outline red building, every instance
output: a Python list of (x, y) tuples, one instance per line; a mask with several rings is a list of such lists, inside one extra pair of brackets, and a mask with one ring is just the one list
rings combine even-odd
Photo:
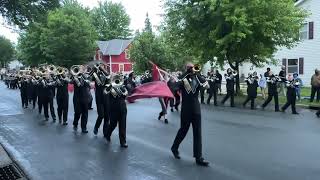
[(96, 54), (93, 60), (101, 60), (105, 62), (106, 64), (110, 65), (110, 72), (115, 72), (113, 73), (122, 72), (126, 74), (132, 72), (133, 68), (130, 59), (129, 55), (128, 50), (130, 47), (132, 40), (114, 39), (115, 40), (105, 41), (97, 41), (98, 49), (97, 47)]

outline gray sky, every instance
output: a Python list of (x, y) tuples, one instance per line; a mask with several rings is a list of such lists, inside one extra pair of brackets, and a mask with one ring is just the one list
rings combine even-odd
[[(142, 29), (144, 26), (144, 22), (146, 15), (146, 13), (150, 13), (149, 14), (150, 19), (153, 26), (158, 26), (162, 20), (160, 16), (163, 12), (162, 7), (161, 9), (162, 4), (161, 0), (111, 0), (114, 2), (121, 2), (124, 6), (131, 19), (131, 24), (130, 26), (134, 31), (138, 29)], [(5, 28), (3, 24), (4, 22), (3, 18), (0, 15), (0, 35), (3, 35), (12, 41), (16, 43), (18, 38), (18, 34), (14, 32), (10, 29), (9, 28)], [(92, 8), (98, 5), (99, 0), (77, 0), (85, 6)], [(4, 25), (7, 26), (9, 25)]]

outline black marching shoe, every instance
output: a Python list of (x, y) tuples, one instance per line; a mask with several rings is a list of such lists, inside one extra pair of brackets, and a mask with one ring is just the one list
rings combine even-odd
[(298, 112), (294, 112), (291, 114), (298, 115), (300, 114)]
[(278, 109), (276, 109), (275, 112), (280, 112), (280, 110)]
[(64, 123), (61, 125), (65, 126), (69, 124), (67, 122), (62, 122)]
[(49, 118), (45, 118), (45, 121), (49, 121)]
[(285, 111), (282, 107), (281, 110), (281, 112), (285, 113)]
[(320, 117), (320, 113), (316, 113), (316, 115), (319, 119)]
[(88, 132), (88, 130), (82, 130), (83, 135), (84, 134), (87, 134)]
[(209, 162), (204, 160), (204, 158), (197, 158), (196, 160), (196, 164), (200, 166), (209, 166)]
[(179, 111), (179, 110), (178, 106), (175, 106), (175, 110), (178, 111)]
[(77, 131), (78, 127), (77, 129), (77, 126), (73, 126), (73, 130), (76, 131)]
[(160, 111), (158, 118), (159, 121), (163, 115), (162, 111), (161, 113)]
[(128, 148), (128, 146), (125, 142), (125, 144), (121, 144), (120, 147), (123, 148)]
[(110, 136), (105, 136), (105, 137), (107, 141), (108, 142), (112, 141), (111, 140)]
[(60, 123), (61, 125), (62, 121), (59, 117), (59, 125)]
[(171, 112), (174, 112), (174, 110), (175, 109), (171, 108)]
[(168, 124), (168, 119), (165, 119), (164, 122), (166, 124)]
[(57, 122), (56, 121), (56, 119), (53, 119), (53, 123)]
[(175, 158), (176, 159), (181, 159), (180, 154), (179, 156), (179, 151), (177, 150), (175, 150), (171, 148), (171, 150), (173, 154), (173, 155)]
[(98, 129), (94, 129), (93, 133), (95, 134), (93, 135), (97, 135), (98, 133)]

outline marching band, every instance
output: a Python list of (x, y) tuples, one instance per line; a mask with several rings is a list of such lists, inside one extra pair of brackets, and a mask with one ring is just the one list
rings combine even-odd
[[(126, 132), (127, 106), (125, 101), (127, 96), (132, 94), (137, 85), (135, 81), (135, 76), (133, 72), (127, 77), (119, 73), (115, 74), (109, 72), (108, 66), (102, 63), (97, 63), (90, 65), (74, 65), (69, 69), (52, 65), (40, 65), (36, 68), (27, 68), (18, 72), (5, 75), (4, 81), (8, 88), (15, 89), (20, 88), (22, 107), (26, 109), (31, 102), (33, 109), (38, 102), (38, 111), (40, 115), (43, 109), (45, 121), (49, 121), (49, 110), (54, 123), (56, 120), (53, 97), (56, 97), (58, 118), (60, 124), (65, 126), (68, 125), (69, 91), (69, 84), (72, 84), (74, 88), (73, 98), (74, 114), (73, 125), (74, 131), (77, 131), (79, 121), (81, 121), (81, 133), (88, 133), (87, 125), (88, 119), (88, 111), (92, 97), (90, 90), (92, 81), (95, 85), (95, 99), (97, 111), (97, 117), (93, 132), (96, 136), (102, 123), (103, 123), (103, 135), (109, 143), (113, 131), (118, 125), (120, 146), (127, 149)], [(171, 112), (179, 111), (179, 106), (181, 102), (181, 126), (178, 132), (171, 148), (173, 154), (176, 159), (180, 159), (179, 150), (179, 146), (185, 137), (191, 124), (193, 128), (194, 144), (193, 148), (195, 161), (198, 165), (205, 166), (209, 164), (202, 156), (201, 115), (200, 105), (198, 95), (206, 91), (209, 95), (207, 101), (208, 106), (213, 97), (215, 107), (218, 106), (217, 94), (221, 84), (222, 78), (218, 71), (210, 72), (205, 76), (200, 73), (201, 69), (199, 65), (188, 64), (187, 69), (185, 73), (168, 73), (164, 71), (167, 78), (166, 82), (174, 97), (167, 99), (159, 96), (159, 100), (162, 108), (158, 119), (165, 118), (165, 123), (169, 123), (165, 116), (168, 104), (170, 104)], [(284, 81), (283, 77), (274, 74), (270, 71), (265, 74), (268, 90), (268, 97), (262, 105), (263, 110), (274, 98), (275, 108), (276, 112), (280, 111), (278, 97), (278, 84)], [(244, 108), (249, 101), (251, 102), (251, 109), (255, 109), (255, 100), (257, 97), (257, 90), (259, 86), (259, 78), (257, 72), (247, 74), (249, 75), (245, 79), (247, 86), (247, 98), (242, 104)], [(296, 89), (301, 84), (296, 78), (289, 78), (286, 80), (287, 94), (286, 92), (287, 102), (281, 109), (283, 113), (290, 105), (294, 114), (298, 114), (295, 107), (296, 101)], [(234, 87), (238, 73), (229, 68), (225, 76), (227, 93), (221, 103), (224, 104), (230, 97), (230, 105), (234, 108), (234, 96), (235, 92)], [(141, 84), (147, 83), (153, 80), (150, 72), (146, 71), (141, 77)], [(201, 97), (201, 104), (205, 100)], [(320, 111), (316, 114), (320, 117)]]

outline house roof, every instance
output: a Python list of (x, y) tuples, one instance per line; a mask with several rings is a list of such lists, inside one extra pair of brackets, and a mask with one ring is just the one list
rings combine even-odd
[(103, 54), (104, 55), (119, 55), (131, 44), (132, 40), (133, 39), (128, 40), (120, 39), (112, 39), (114, 40), (106, 41), (97, 41), (97, 44), (99, 48)]

